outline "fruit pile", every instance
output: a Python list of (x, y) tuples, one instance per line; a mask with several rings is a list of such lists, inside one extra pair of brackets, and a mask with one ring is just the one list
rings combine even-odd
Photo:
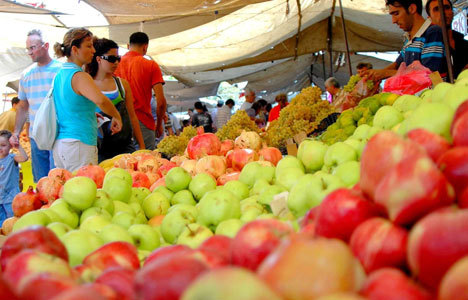
[(251, 131), (259, 133), (260, 131), (257, 125), (250, 118), (244, 110), (238, 110), (221, 129), (218, 130), (216, 134), (218, 138), (222, 141), (229, 139), (230, 140), (234, 140), (244, 131)]
[(309, 87), (302, 90), (300, 94), (293, 98), (290, 104), (281, 110), (279, 118), (270, 124), (266, 132), (265, 139), (268, 145), (274, 147), (285, 147), (287, 139), (292, 138), (296, 135), (302, 132), (306, 133), (307, 135), (313, 132), (318, 126), (322, 120), (334, 112), (334, 108), (327, 101), (323, 101), (321, 98), (322, 91), (317, 87)]
[(186, 126), (183, 130), (179, 136), (171, 135), (165, 137), (158, 143), (157, 148), (161, 153), (165, 154), (166, 157), (170, 158), (176, 155), (183, 155), (184, 152), (190, 139), (197, 134), (197, 129), (191, 126)]

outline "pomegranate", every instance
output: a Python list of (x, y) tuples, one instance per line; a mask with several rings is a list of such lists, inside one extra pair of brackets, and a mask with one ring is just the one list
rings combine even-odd
[(272, 162), (271, 163), (276, 166), (278, 162), (282, 159), (282, 155), (279, 149), (278, 149), (274, 147), (265, 147), (259, 151), (259, 160)]
[(224, 140), (221, 144), (220, 153), (218, 154), (225, 156), (229, 151), (234, 149), (234, 141), (230, 140)]
[(235, 139), (235, 147), (237, 148), (244, 149), (248, 148), (257, 151), (261, 148), (262, 144), (262, 142), (261, 138), (256, 132), (250, 131), (243, 131), (240, 136)]
[(245, 165), (249, 163), (249, 162), (256, 161), (258, 160), (258, 156), (256, 152), (250, 149), (235, 149), (231, 151), (230, 151), (226, 157), (227, 165), (227, 166), (232, 168), (235, 171), (241, 171)]
[(178, 166), (174, 163), (169, 161), (166, 161), (168, 162), (164, 164), (158, 169), (157, 173), (160, 177), (164, 177), (170, 169), (171, 169)]
[(56, 178), (60, 180), (62, 185), (69, 179), (73, 177), (72, 173), (70, 171), (63, 169), (59, 168), (55, 168), (51, 170), (50, 170), (48, 174), (48, 177), (51, 178)]
[(145, 173), (138, 171), (133, 171), (131, 174), (133, 183), (132, 186), (135, 187), (143, 187), (150, 188), (151, 184), (151, 183), (148, 177)]
[(27, 191), (17, 194), (13, 200), (12, 205), (12, 209), (15, 216), (20, 217), (30, 211), (38, 209), (42, 206), (42, 203), (37, 195), (34, 191), (32, 186), (30, 186)]
[(114, 167), (125, 169), (136, 170), (137, 168), (138, 161), (135, 157), (130, 154), (124, 154), (124, 155), (114, 162)]
[(195, 165), (196, 167), (197, 161), (195, 160), (184, 160), (181, 165), (179, 166), (183, 168), (193, 176), (197, 175), (196, 174), (195, 169)]
[(237, 180), (238, 180), (239, 176), (240, 176), (240, 172), (233, 172), (225, 174), (224, 174), (217, 178), (217, 184), (218, 186), (223, 185), (230, 181)]
[(204, 133), (194, 137), (188, 142), (187, 151), (190, 159), (198, 159), (204, 156), (211, 155), (219, 155), (221, 148), (221, 142), (215, 134), (209, 133)]
[(154, 156), (150, 154), (142, 154), (140, 159), (138, 163), (138, 171), (145, 172), (155, 172), (159, 168), (159, 164), (158, 159)]
[(106, 174), (105, 170), (101, 167), (96, 165), (87, 165), (89, 166), (84, 166), (79, 169), (78, 170), (76, 175), (79, 176), (84, 176), (89, 178), (93, 180), (96, 184), (97, 188), (102, 188), (103, 184), (103, 181)]
[(63, 184), (61, 180), (56, 177), (50, 178), (52, 177), (42, 177), (38, 182), (36, 188), (37, 195), (40, 201), (44, 202), (45, 203), (53, 202), (55, 200), (59, 198), (59, 193), (61, 188)]
[(196, 165), (195, 170), (197, 174), (203, 173), (207, 173), (213, 176), (215, 179), (224, 174), (225, 174), (226, 170), (226, 163), (223, 157), (214, 155), (208, 155), (210, 156), (201, 157), (203, 158), (199, 159)]

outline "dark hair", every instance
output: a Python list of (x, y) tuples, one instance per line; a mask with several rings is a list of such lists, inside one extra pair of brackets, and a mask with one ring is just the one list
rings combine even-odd
[(14, 104), (18, 104), (20, 100), (18, 97), (13, 97), (11, 100), (12, 106)]
[[(428, 0), (425, 7), (426, 12), (429, 17), (430, 15), (430, 3), (434, 1), (438, 1), (436, 0)], [(446, 0), (449, 2), (451, 9), (453, 9), (453, 5), (451, 1), (450, 0)]]
[(194, 104), (194, 108), (197, 109), (202, 109), (203, 111), (203, 104), (199, 101), (198, 101)]
[(258, 101), (257, 101), (253, 103), (251, 107), (256, 112), (260, 110), (262, 106), (261, 105)]
[(340, 85), (336, 78), (332, 77), (331, 77), (327, 79), (324, 84), (326, 85), (324, 86), (337, 87), (335, 88), (340, 88)]
[(182, 123), (184, 127), (188, 126), (190, 121), (187, 119), (185, 120), (183, 120)]
[(231, 103), (234, 107), (235, 103), (233, 99), (228, 99), (225, 103), (225, 105), (231, 105)]
[(263, 99), (260, 99), (256, 101), (259, 103), (260, 107), (267, 107), (265, 106), (269, 103), (267, 101)]
[(218, 100), (217, 107), (222, 107), (224, 103), (223, 102), (221, 99), (219, 102)]
[(360, 63), (356, 66), (356, 70), (357, 68), (358, 70), (366, 67), (368, 69), (372, 69), (373, 67), (374, 66), (370, 63)]
[(270, 103), (268, 103), (266, 107), (266, 111), (269, 112), (270, 112), (272, 108), (272, 104)]
[(3, 137), (7, 139), (8, 141), (12, 135), (12, 133), (10, 131), (6, 130), (0, 130), (0, 137)]
[(276, 95), (275, 100), (277, 102), (287, 102), (288, 98), (287, 100), (287, 95), (283, 93), (281, 94)]
[(62, 44), (58, 43), (54, 43), (54, 52), (57, 57), (64, 57), (62, 56), (70, 57), (72, 47), (75, 46), (80, 49), (82, 43), (85, 38), (93, 36), (92, 32), (85, 28), (71, 28), (65, 35)]
[(147, 34), (143, 32), (135, 32), (130, 36), (129, 41), (130, 45), (145, 45), (149, 43), (149, 38)]
[(118, 49), (118, 45), (113, 41), (105, 38), (100, 39), (97, 38), (93, 40), (93, 45), (95, 49), (96, 53), (95, 51), (92, 61), (86, 67), (86, 71), (94, 78), (96, 75), (98, 71), (98, 65), (96, 57), (103, 55), (112, 49)]
[(422, 4), (422, 0), (386, 0), (386, 4), (387, 6), (391, 5), (397, 7), (402, 7), (404, 8), (406, 12), (408, 12), (408, 8), (413, 4), (415, 4), (416, 5), (418, 14), (422, 15), (422, 9), (423, 5)]

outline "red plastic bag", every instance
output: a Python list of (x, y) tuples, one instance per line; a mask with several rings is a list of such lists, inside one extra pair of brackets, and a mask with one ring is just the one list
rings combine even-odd
[(419, 61), (415, 61), (407, 67), (403, 61), (400, 66), (397, 72), (394, 76), (387, 79), (385, 83), (383, 92), (389, 92), (401, 95), (408, 94), (413, 95), (422, 90), (428, 88), (432, 86), (432, 82), (429, 76), (431, 73), (430, 69), (424, 67)]

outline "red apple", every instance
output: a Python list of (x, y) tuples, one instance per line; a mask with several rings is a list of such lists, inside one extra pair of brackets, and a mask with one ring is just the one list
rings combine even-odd
[(58, 168), (54, 168), (49, 171), (48, 176), (50, 178), (54, 178), (58, 179), (61, 183), (62, 185), (68, 180), (73, 177), (72, 173), (69, 171), (65, 169)]
[(459, 147), (464, 146), (468, 146), (468, 133), (466, 129), (468, 125), (468, 112), (464, 113), (458, 117), (456, 121), (453, 121), (453, 125), (452, 127), (451, 134), (453, 138), (453, 142), (454, 146)]
[(220, 150), (219, 155), (226, 156), (226, 155), (230, 150), (234, 149), (234, 141), (228, 139), (221, 142), (221, 146)]
[(441, 155), (450, 149), (451, 145), (447, 141), (446, 139), (439, 135), (422, 128), (417, 128), (419, 129), (414, 129), (407, 133), (408, 140), (409, 139), (423, 147), (434, 162), (437, 162)]
[(65, 291), (50, 300), (119, 300), (117, 293), (112, 290), (111, 288), (106, 285), (95, 283), (91, 284), (85, 284), (72, 289)]
[(366, 300), (366, 298), (364, 298), (354, 293), (333, 293), (335, 294), (330, 294), (316, 299), (318, 300)]
[(225, 174), (224, 174), (217, 178), (217, 185), (221, 186), (225, 184), (230, 181), (238, 180), (240, 175), (240, 172), (233, 172)]
[(87, 165), (89, 166), (84, 166), (78, 169), (76, 176), (84, 176), (89, 178), (93, 180), (96, 184), (97, 188), (102, 188), (103, 184), (103, 181), (106, 174), (105, 170), (101, 167), (96, 165)]
[(144, 263), (144, 266), (148, 265), (149, 263), (154, 261), (163, 259), (163, 258), (171, 255), (180, 254), (190, 254), (194, 252), (194, 250), (184, 245), (172, 245), (170, 246), (162, 247), (155, 250), (147, 257)]
[(360, 289), (365, 279), (365, 275), (358, 261), (354, 257), (346, 244), (339, 240), (318, 238), (313, 240), (300, 238), (293, 238), (290, 240), (286, 240), (262, 262), (258, 270), (258, 275), (284, 299), (314, 299), (331, 293), (344, 292), (355, 292)]
[(361, 293), (370, 300), (431, 300), (435, 299), (431, 294), (415, 283), (400, 270), (391, 268), (385, 268), (376, 271), (371, 274), (366, 281)]
[(460, 208), (468, 208), (468, 187), (461, 192), (460, 196), (458, 196), (458, 204)]
[(259, 152), (259, 160), (272, 162), (271, 163), (275, 166), (276, 166), (278, 162), (282, 159), (282, 155), (279, 149), (274, 147), (264, 147), (266, 148), (262, 148)]
[(282, 239), (290, 235), (295, 231), (288, 225), (280, 221), (273, 219), (263, 219), (261, 220), (256, 220), (248, 223), (241, 228), (233, 239), (231, 247), (231, 260), (232, 264), (244, 267), (251, 270), (255, 271), (261, 263), (280, 243)]
[(447, 179), (454, 187), (457, 195), (463, 191), (464, 189), (468, 187), (468, 147), (455, 147), (443, 154), (440, 158), (438, 162), (438, 166), (443, 173)]
[(360, 224), (354, 231), (350, 240), (350, 246), (355, 256), (359, 259), (365, 270), (368, 273), (381, 268), (388, 267), (404, 268), (406, 265), (406, 251), (408, 235), (406, 230), (393, 224), (385, 219), (381, 218), (372, 218)]
[(105, 271), (97, 278), (95, 282), (106, 285), (113, 289), (117, 293), (118, 299), (123, 300), (131, 300), (135, 299), (135, 292), (133, 288), (133, 284), (136, 273), (136, 271), (126, 268), (119, 267), (115, 268), (111, 268)]
[(464, 209), (460, 210), (452, 208), (448, 208), (434, 212), (417, 222), (410, 232), (408, 243), (408, 262), (413, 275), (417, 276), (420, 282), (431, 289), (436, 290), (442, 278), (448, 269), (458, 260), (468, 254), (468, 214), (468, 210)]
[(0, 262), (2, 270), (4, 270), (11, 259), (23, 250), (28, 249), (40, 251), (52, 255), (54, 255), (68, 261), (68, 253), (65, 247), (62, 243), (52, 231), (46, 227), (40, 226), (32, 226), (25, 229), (11, 234), (6, 240), (2, 247), (2, 250), (0, 256)]
[(140, 263), (138, 258), (138, 254), (137, 250), (135, 246), (127, 242), (120, 241), (116, 241), (104, 245), (86, 256), (83, 260), (83, 265), (93, 266), (92, 267), (101, 271), (114, 267), (121, 267), (136, 270), (140, 267)]
[(39, 209), (42, 205), (42, 203), (38, 196), (34, 191), (32, 187), (29, 187), (27, 192), (23, 192), (16, 195), (13, 200), (12, 205), (12, 209), (15, 216), (20, 217), (30, 211)]
[(460, 105), (458, 107), (454, 115), (454, 117), (451, 126), (451, 133), (453, 129), (453, 127), (460, 116), (461, 116), (467, 112), (468, 112), (468, 100), (466, 100)]
[(230, 253), (232, 241), (232, 238), (222, 235), (214, 235), (206, 240), (198, 247), (198, 251), (202, 253), (205, 257), (208, 264), (212, 267), (218, 267), (228, 265), (230, 264), (231, 255)]
[(72, 269), (66, 261), (58, 257), (34, 250), (24, 250), (12, 258), (8, 263), (3, 273), (3, 276), (6, 282), (15, 292), (19, 292), (19, 288), (23, 285), (30, 276), (40, 273), (52, 273), (70, 278), (74, 275)]
[(361, 159), (360, 187), (363, 193), (373, 199), (375, 199), (375, 191), (379, 182), (386, 176), (388, 172), (401, 162), (414, 160), (415, 159), (426, 155), (426, 154), (423, 148), (413, 142), (405, 140), (396, 134), (390, 131), (384, 131), (377, 134), (371, 138), (364, 149)]
[(315, 231), (316, 235), (331, 238), (337, 238), (342, 240), (348, 242), (351, 235), (356, 227), (363, 222), (368, 219), (379, 215), (379, 210), (374, 203), (371, 202), (366, 199), (359, 193), (349, 189), (340, 188), (326, 196), (321, 204), (316, 218), (315, 227)]
[(63, 292), (70, 289), (78, 286), (76, 281), (68, 277), (63, 276), (53, 273), (38, 273), (27, 278), (23, 284), (18, 287), (18, 294), (21, 299), (36, 300), (49, 300)]
[(320, 204), (319, 206), (314, 207), (309, 210), (300, 221), (300, 226), (303, 228), (310, 224), (315, 224), (316, 220), (320, 208)]
[(44, 203), (54, 202), (53, 201), (59, 198), (59, 193), (61, 188), (63, 184), (60, 180), (56, 178), (46, 177), (42, 177), (38, 182), (36, 188), (37, 195), (40, 201)]
[(468, 273), (468, 256), (465, 257), (457, 261), (447, 272), (443, 278), (440, 285), (438, 299), (443, 300), (468, 300), (468, 279), (467, 281)]
[(376, 190), (375, 197), (375, 202), (385, 207), (391, 220), (396, 224), (401, 225), (411, 225), (425, 215), (441, 207), (452, 204), (455, 198), (454, 190), (445, 177), (438, 169), (428, 156), (416, 158), (401, 164), (388, 171), (387, 176), (381, 180)]
[(131, 171), (132, 180), (133, 182), (132, 187), (142, 187), (149, 188), (151, 187), (151, 183), (148, 177), (145, 173), (138, 171), (133, 171), (132, 173)]
[(134, 286), (137, 295), (137, 299), (154, 300), (178, 300), (189, 285), (200, 275), (209, 270), (207, 264), (202, 260), (192, 255), (187, 255), (181, 253), (167, 256), (163, 259), (155, 260), (148, 264), (145, 264), (143, 268), (137, 272), (135, 279)]
[(16, 296), (6, 283), (4, 281), (0, 275), (0, 299), (16, 300), (20, 299), (16, 297)]

